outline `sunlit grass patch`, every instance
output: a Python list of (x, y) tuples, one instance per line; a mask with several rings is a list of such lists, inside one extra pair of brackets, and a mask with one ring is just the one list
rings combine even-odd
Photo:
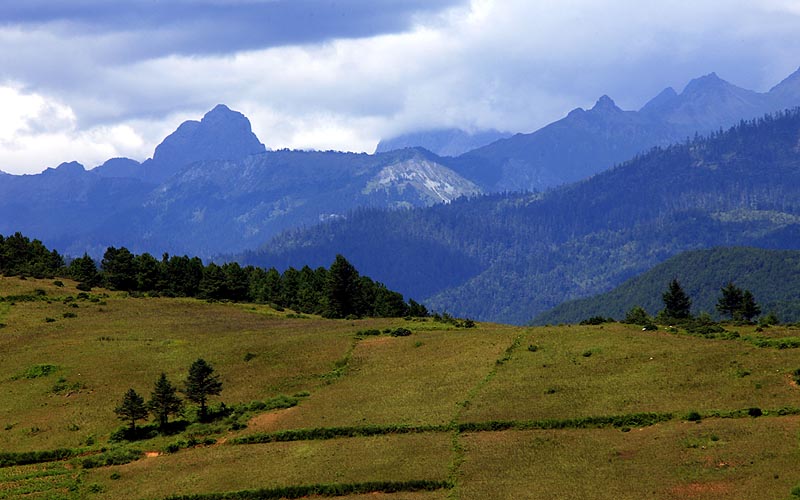
[(459, 474), (460, 498), (603, 499), (613, 498), (621, 500), (694, 498), (725, 499), (786, 498), (797, 480), (793, 465), (800, 459), (797, 437), (800, 422), (795, 416), (757, 420), (727, 419), (706, 420), (699, 424), (674, 421), (627, 432), (613, 429), (540, 431), (512, 431), (468, 434), (463, 437), (466, 457)]

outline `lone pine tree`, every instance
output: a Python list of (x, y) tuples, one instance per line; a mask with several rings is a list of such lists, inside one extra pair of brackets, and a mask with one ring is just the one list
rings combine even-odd
[(193, 362), (189, 370), (189, 374), (184, 384), (184, 388), (183, 392), (187, 399), (200, 405), (200, 410), (199, 417), (201, 421), (206, 421), (207, 417), (207, 397), (213, 395), (219, 395), (222, 389), (222, 385), (218, 375), (214, 374), (214, 368), (201, 358)]
[(665, 317), (673, 319), (685, 319), (690, 317), (691, 300), (683, 290), (677, 279), (673, 279), (670, 283), (667, 291), (663, 293), (662, 298), (665, 306), (664, 313)]

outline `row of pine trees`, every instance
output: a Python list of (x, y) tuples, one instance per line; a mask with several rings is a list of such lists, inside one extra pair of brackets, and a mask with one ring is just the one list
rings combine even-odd
[(250, 266), (243, 267), (234, 262), (219, 265), (214, 263), (205, 264), (197, 257), (163, 255), (160, 260), (147, 253), (137, 255), (125, 248), (108, 247), (99, 265), (88, 253), (67, 263), (55, 250), (49, 250), (40, 242), (17, 233), (7, 237), (0, 236), (0, 274), (39, 277), (66, 277), (79, 281), (79, 288), (85, 290), (100, 286), (113, 290), (147, 294), (153, 296), (194, 297), (203, 299), (266, 303), (304, 313), (323, 315), (330, 318), (427, 316), (428, 312), (424, 306), (412, 300), (406, 302), (400, 293), (390, 290), (384, 285), (360, 274), (354, 266), (341, 255), (337, 255), (329, 268), (320, 267), (314, 270), (307, 266), (299, 270), (291, 267), (281, 273), (274, 268), (266, 269)]

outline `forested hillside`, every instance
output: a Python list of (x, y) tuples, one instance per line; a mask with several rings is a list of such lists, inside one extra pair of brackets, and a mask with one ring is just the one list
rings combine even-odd
[(65, 264), (64, 258), (56, 251), (50, 251), (38, 240), (31, 240), (19, 233), (5, 237), (0, 234), (0, 275), (41, 278), (67, 277), (79, 282), (78, 289), (87, 292), (96, 286), (150, 296), (193, 297), (215, 301), (219, 300), (263, 303), (304, 313), (320, 314), (330, 318), (427, 316), (427, 310), (412, 299), (406, 304), (402, 295), (363, 275), (341, 255), (336, 255), (329, 268), (321, 267), (314, 269), (304, 265), (300, 270), (290, 267), (280, 274), (275, 268), (265, 269), (252, 266), (241, 267), (238, 263), (205, 264), (197, 257), (163, 255), (160, 260), (147, 253), (137, 255), (125, 248), (108, 247), (99, 263), (86, 254)]
[(665, 148), (658, 148), (588, 180), (540, 194), (501, 194), (458, 200), (448, 205), (394, 212), (359, 211), (342, 220), (283, 234), (256, 252), (243, 256), (244, 262), (281, 268), (301, 262), (313, 265), (328, 261), (342, 251), (362, 270), (403, 293), (425, 298), (430, 308), (482, 319), (523, 323), (566, 300), (592, 295), (606, 290), (682, 251), (719, 246), (754, 246), (766, 248), (797, 248), (800, 236), (800, 111), (795, 110), (740, 124), (727, 131)]
[(783, 322), (800, 322), (800, 251), (786, 250), (769, 250), (753, 248), (715, 248), (685, 252), (674, 257), (644, 273), (627, 281), (612, 291), (589, 298), (566, 302), (534, 318), (533, 324), (575, 323), (593, 316), (610, 317), (621, 320), (633, 306), (640, 306), (653, 316), (663, 309), (662, 295), (671, 279), (678, 279), (692, 301), (692, 309), (695, 314), (705, 312), (714, 317), (720, 317), (715, 305), (721, 295), (721, 288), (730, 283), (752, 292), (764, 314), (773, 313)]

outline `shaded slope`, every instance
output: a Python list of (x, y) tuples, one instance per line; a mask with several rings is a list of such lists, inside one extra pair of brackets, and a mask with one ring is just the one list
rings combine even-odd
[[(778, 248), (797, 248), (800, 207), (800, 112), (795, 111), (737, 126), (729, 131), (688, 143), (655, 150), (593, 178), (540, 195), (491, 195), (428, 209), (389, 214), (369, 212), (353, 214), (348, 220), (283, 235), (247, 259), (266, 266), (276, 262), (297, 264), (293, 257), (297, 251), (306, 260), (327, 260), (342, 248), (357, 247), (357, 255), (347, 254), (359, 268), (396, 289), (416, 297), (428, 297), (427, 303), (434, 308), (483, 319), (522, 323), (568, 299), (602, 292), (682, 251), (716, 246), (753, 245)], [(402, 273), (441, 259), (443, 253), (425, 254), (414, 249), (423, 240), (432, 248), (439, 247), (477, 263), (469, 272), (453, 272), (435, 268), (427, 279), (409, 284)], [(388, 234), (397, 245), (387, 252)]]
[(653, 315), (663, 308), (661, 296), (670, 280), (676, 277), (692, 299), (694, 313), (705, 311), (717, 317), (716, 304), (722, 287), (729, 282), (753, 292), (764, 313), (775, 312), (781, 320), (792, 322), (800, 320), (800, 251), (750, 248), (716, 248), (686, 252), (675, 256), (644, 273), (627, 281), (611, 291), (593, 297), (567, 302), (534, 318), (533, 324), (573, 323), (595, 315), (623, 319), (626, 312), (636, 305), (640, 305)]

